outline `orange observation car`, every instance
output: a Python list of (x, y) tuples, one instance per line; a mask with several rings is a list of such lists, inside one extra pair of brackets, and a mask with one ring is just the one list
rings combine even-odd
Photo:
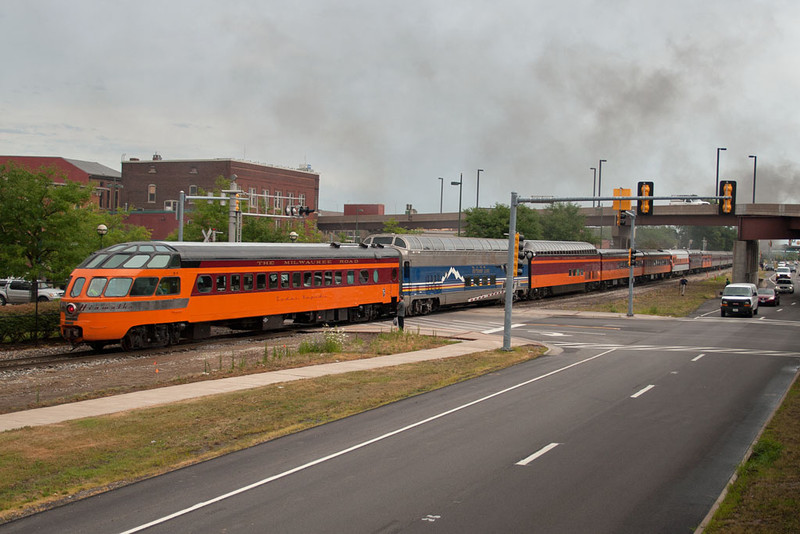
[(72, 272), (61, 305), (61, 335), (72, 344), (86, 343), (98, 351), (107, 345), (120, 343), (125, 350), (170, 345), (182, 339), (201, 339), (210, 335), (211, 326), (222, 326), (237, 330), (259, 331), (283, 327), (287, 319), (299, 323), (323, 323), (345, 321), (367, 321), (394, 314), (400, 290), (400, 255), (396, 249), (357, 245), (165, 242), (132, 242), (115, 245), (95, 252)]

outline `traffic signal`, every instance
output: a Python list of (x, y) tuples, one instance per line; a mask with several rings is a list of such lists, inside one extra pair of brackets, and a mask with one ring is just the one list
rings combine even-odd
[(732, 215), (735, 213), (736, 197), (736, 181), (721, 181), (719, 185), (719, 196), (728, 196), (732, 198), (728, 199), (720, 199), (719, 208), (719, 215)]
[(239, 194), (237, 193), (235, 196), (235, 212), (239, 212), (241, 211), (240, 206)]
[(298, 211), (297, 212), (298, 208), (297, 206), (286, 206), (285, 211), (286, 215), (289, 216), (293, 217), (297, 215)]
[(627, 224), (627, 219), (628, 215), (626, 211), (620, 211), (618, 212), (617, 213), (617, 225), (620, 226), (626, 226)]
[[(653, 209), (652, 200), (648, 199), (644, 200), (639, 199), (637, 203), (637, 215), (651, 215)], [(637, 192), (637, 196), (642, 197), (642, 196), (653, 197), (653, 182), (647, 181), (649, 182), (638, 182)]]
[(299, 209), (299, 214), (302, 216), (306, 216), (316, 211), (314, 210), (316, 209), (312, 209), (307, 206), (301, 206)]
[(635, 266), (636, 264), (636, 255), (638, 251), (634, 249), (629, 249), (628, 260), (629, 267), (630, 266)]
[(517, 252), (517, 259), (515, 271), (516, 276), (522, 276), (524, 269), (524, 262), (526, 258), (524, 248), (524, 238), (517, 232), (515, 239), (516, 246)]

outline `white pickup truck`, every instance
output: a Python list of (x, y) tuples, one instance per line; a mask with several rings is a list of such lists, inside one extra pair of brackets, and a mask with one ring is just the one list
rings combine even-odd
[[(32, 302), (31, 296), (33, 285), (30, 281), (13, 279), (11, 280), (4, 280), (5, 283), (0, 282), (0, 305), (4, 306), (8, 303), (15, 304)], [(64, 296), (64, 291), (56, 288), (46, 282), (40, 281), (38, 287), (38, 294), (37, 298), (39, 302), (44, 302), (60, 299)]]

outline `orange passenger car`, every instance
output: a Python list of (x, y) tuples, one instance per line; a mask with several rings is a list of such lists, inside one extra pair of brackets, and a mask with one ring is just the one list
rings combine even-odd
[(120, 343), (125, 350), (176, 343), (181, 338), (199, 339), (208, 335), (212, 325), (245, 330), (263, 330), (281, 327), (287, 319), (305, 323), (369, 320), (393, 313), (400, 292), (398, 251), (388, 248), (367, 248), (356, 245), (156, 242), (122, 243), (96, 252), (72, 272), (61, 306), (61, 334), (73, 344), (84, 342), (98, 350), (107, 344)]

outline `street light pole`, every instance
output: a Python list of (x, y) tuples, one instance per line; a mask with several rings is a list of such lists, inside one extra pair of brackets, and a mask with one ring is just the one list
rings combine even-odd
[[(597, 196), (596, 193), (596, 189), (597, 169), (593, 167), (589, 169), (593, 171), (593, 190), (592, 195), (593, 197)], [(595, 202), (593, 199), (592, 203), (592, 207), (595, 207)]]
[[(598, 183), (597, 192), (597, 196), (602, 196), (601, 192), (602, 172), (602, 164), (608, 160), (600, 159), (599, 162)], [(599, 202), (598, 200), (598, 204), (599, 206)]]
[(451, 181), (451, 185), (455, 185), (459, 186), (459, 196), (458, 219), (458, 231), (457, 235), (460, 236), (461, 221), (462, 201), (463, 172), (460, 175), (460, 179), (458, 182), (454, 181)]
[(480, 177), (480, 173), (485, 171), (482, 169), (477, 169), (477, 175), (476, 196), (476, 210), (479, 206), (479, 189)]
[(714, 195), (717, 195), (719, 190), (719, 165), (720, 151), (723, 151), (727, 149), (725, 148), (717, 148), (716, 169), (716, 179), (715, 186)]
[(753, 158), (754, 160), (753, 177), (753, 187), (752, 202), (755, 203), (756, 199), (756, 178), (757, 160), (757, 156), (755, 155), (749, 155), (749, 158)]
[(439, 176), (440, 184), (440, 214), (444, 213), (443, 212), (443, 186), (444, 178), (440, 177)]

